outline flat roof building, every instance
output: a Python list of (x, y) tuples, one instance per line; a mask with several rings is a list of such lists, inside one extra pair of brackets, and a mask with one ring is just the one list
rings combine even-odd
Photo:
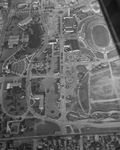
[(44, 94), (39, 94), (41, 95), (34, 95), (33, 98), (34, 100), (38, 100), (39, 102), (39, 109), (42, 110), (44, 109)]
[(28, 16), (30, 17), (25, 18), (25, 19), (18, 23), (19, 26), (23, 26), (28, 24), (32, 21), (32, 17)]
[(77, 22), (75, 16), (67, 16), (69, 17), (64, 17), (63, 23), (65, 24), (63, 24), (64, 30), (66, 33), (71, 33), (75, 32), (75, 30), (77, 26)]
[(24, 3), (20, 3), (16, 6), (18, 9), (22, 9), (28, 7), (28, 4)]
[(10, 36), (8, 42), (8, 44), (9, 48), (13, 48), (13, 45), (16, 44), (17, 45), (19, 41), (19, 35), (15, 36)]
[(50, 39), (49, 42), (49, 44), (56, 44), (58, 41), (58, 39)]
[(9, 89), (13, 87), (17, 87), (17, 86), (21, 87), (21, 82), (16, 82), (12, 83), (7, 83), (7, 85), (6, 89)]
[(73, 27), (71, 28), (76, 27), (76, 22), (77, 24), (75, 16), (70, 16), (68, 17), (64, 17), (64, 24), (65, 28), (70, 28)]

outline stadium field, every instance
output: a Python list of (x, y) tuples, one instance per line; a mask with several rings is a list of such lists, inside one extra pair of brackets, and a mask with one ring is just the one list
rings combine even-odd
[(105, 47), (109, 45), (109, 34), (106, 28), (102, 25), (97, 25), (93, 27), (92, 32), (93, 39), (96, 45), (96, 46), (101, 47)]

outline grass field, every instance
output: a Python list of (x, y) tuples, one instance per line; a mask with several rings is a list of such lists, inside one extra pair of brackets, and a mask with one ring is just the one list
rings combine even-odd
[(120, 77), (120, 59), (113, 61), (110, 62), (113, 76), (116, 77)]
[(85, 127), (81, 128), (81, 132), (83, 133), (87, 133), (85, 134), (89, 133), (87, 134), (92, 133), (90, 134), (97, 133), (95, 134), (100, 133), (104, 132), (102, 133), (107, 132), (120, 132), (120, 127), (112, 127), (100, 128), (89, 126), (87, 127)]
[(108, 112), (112, 110), (120, 111), (120, 108), (119, 103), (116, 99), (116, 101), (107, 102), (95, 103), (91, 103), (91, 113), (96, 112), (94, 111)]
[(90, 77), (90, 86), (99, 86), (105, 84), (111, 83), (111, 75), (109, 70), (108, 70), (101, 72), (97, 74), (94, 74), (94, 75)]
[(116, 99), (117, 97), (113, 86), (111, 85), (113, 84), (108, 84), (106, 85), (96, 86), (92, 86), (90, 89), (90, 95), (93, 101), (94, 100), (95, 101), (99, 100), (103, 100)]
[(59, 132), (60, 131), (60, 127), (55, 123), (47, 121), (45, 121), (45, 125), (43, 122), (43, 124), (41, 123), (37, 124), (37, 131), (36, 129), (37, 133), (35, 134), (40, 135), (44, 135), (55, 134), (55, 132)]
[(118, 56), (119, 55), (116, 48), (114, 49), (108, 53), (107, 52), (107, 57), (110, 59)]
[(26, 119), (22, 121), (22, 123), (25, 127), (26, 125), (26, 131), (24, 132), (24, 136), (39, 135), (44, 135), (55, 134), (56, 131), (61, 131), (59, 126), (55, 123), (53, 122), (41, 120), (41, 119), (32, 118), (30, 119)]
[(48, 78), (48, 80), (47, 78), (45, 82), (44, 82), (47, 93), (46, 91), (46, 116), (54, 119), (58, 119), (61, 115), (61, 114), (58, 108), (57, 107), (57, 102), (60, 97), (59, 93), (58, 95), (55, 89), (54, 80), (53, 78)]
[(104, 47), (108, 46), (109, 42), (109, 35), (107, 30), (104, 26), (100, 25), (97, 25), (93, 27), (92, 31), (93, 39), (95, 43), (98, 47)]
[(88, 92), (89, 88), (88, 90), (88, 83), (89, 75), (88, 73), (84, 79), (79, 91), (79, 100), (82, 106), (86, 113), (90, 112), (89, 111), (89, 97)]

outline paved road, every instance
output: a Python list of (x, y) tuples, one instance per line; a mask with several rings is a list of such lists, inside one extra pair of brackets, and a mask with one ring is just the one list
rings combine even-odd
[[(0, 142), (5, 141), (12, 140), (16, 141), (14, 140), (21, 140), (19, 141), (25, 140), (36, 139), (45, 138), (49, 136), (55, 137), (58, 136), (59, 138), (59, 136), (64, 138), (65, 137), (71, 137), (77, 135), (83, 136), (86, 135), (91, 135), (91, 133), (76, 133), (72, 134), (58, 134), (54, 135), (56, 134), (44, 135), (34, 136), (18, 137), (4, 138), (0, 139)], [(98, 130), (97, 135), (101, 134), (99, 135), (103, 134), (101, 135), (113, 133), (118, 133), (118, 130), (115, 131), (114, 129), (114, 131), (112, 130), (108, 131), (102, 131), (104, 132), (99, 131)], [(93, 131), (92, 134), (93, 135), (95, 135), (97, 133)]]

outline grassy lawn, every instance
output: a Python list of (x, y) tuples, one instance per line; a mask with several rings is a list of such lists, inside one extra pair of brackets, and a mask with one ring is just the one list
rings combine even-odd
[(108, 112), (113, 110), (116, 111), (120, 111), (120, 108), (119, 103), (116, 99), (115, 101), (107, 102), (95, 103), (91, 103), (91, 113), (96, 112), (94, 111)]
[(29, 119), (26, 119), (21, 122), (21, 126), (22, 124), (26, 129), (24, 133), (24, 136), (40, 135), (44, 135), (55, 134), (55, 131), (60, 131), (60, 127), (55, 123), (54, 122), (44, 121), (43, 119), (43, 121), (40, 119), (33, 118)]
[(90, 112), (89, 111), (89, 103), (88, 90), (88, 82), (89, 74), (87, 74), (86, 77), (85, 77), (83, 82), (80, 88), (79, 93), (79, 98), (81, 99), (79, 99), (82, 106), (86, 113)]
[[(2, 73), (2, 69), (3, 63), (0, 63), (0, 73)], [(0, 74), (0, 76), (1, 76), (1, 75)]]
[(0, 84), (0, 88), (1, 90), (2, 83), (1, 81)]
[(55, 89), (54, 78), (47, 78), (44, 83), (44, 84), (46, 91), (46, 100), (45, 98), (46, 106), (45, 105), (46, 112), (46, 116), (56, 119), (58, 119), (60, 116), (60, 112), (58, 108), (57, 107), (57, 100), (58, 100), (60, 95), (59, 94), (55, 94), (57, 93)]
[(40, 135), (44, 135), (55, 134), (55, 131), (60, 131), (60, 127), (55, 123), (47, 121), (45, 121), (45, 124), (41, 124), (41, 123), (37, 125), (37, 130), (36, 131), (37, 133), (35, 134)]

